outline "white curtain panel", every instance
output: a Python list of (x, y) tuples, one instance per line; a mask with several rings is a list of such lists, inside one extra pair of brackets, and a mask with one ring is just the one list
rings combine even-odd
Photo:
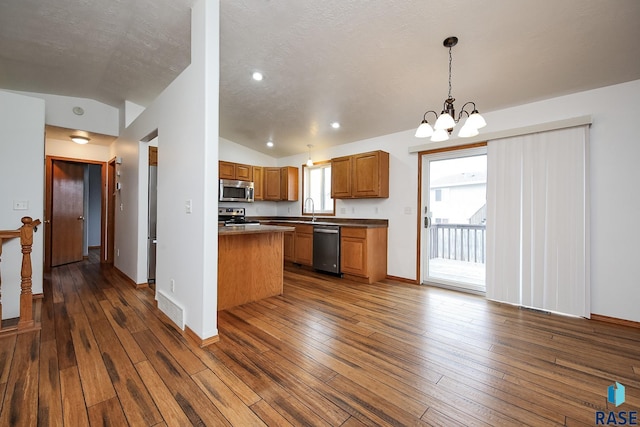
[(487, 240), (486, 295), (490, 299), (528, 307), (590, 318), (588, 143), (588, 126), (581, 126), (491, 141), (487, 148), (488, 175), (487, 180)]

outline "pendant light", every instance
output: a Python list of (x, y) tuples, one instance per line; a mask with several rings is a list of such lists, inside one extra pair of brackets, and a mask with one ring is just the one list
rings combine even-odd
[(307, 145), (307, 146), (309, 150), (308, 159), (306, 163), (306, 166), (310, 167), (314, 165), (313, 161), (311, 160), (310, 151), (313, 146), (314, 145), (308, 144)]
[[(448, 140), (451, 133), (464, 114), (468, 117), (457, 135), (463, 137), (471, 137), (479, 134), (478, 130), (486, 125), (486, 121), (479, 113), (474, 102), (466, 102), (463, 106), (457, 118), (456, 119), (454, 103), (455, 99), (451, 96), (452, 86), (451, 82), (452, 58), (452, 47), (458, 43), (458, 38), (453, 36), (443, 40), (443, 45), (449, 49), (449, 87), (448, 96), (443, 105), (443, 109), (439, 116), (435, 111), (431, 110), (424, 113), (422, 121), (415, 133), (415, 137), (422, 138), (431, 137), (431, 141), (436, 142)], [(433, 113), (436, 119), (433, 128), (426, 119), (428, 113)], [(471, 112), (467, 111), (467, 106), (473, 106)]]

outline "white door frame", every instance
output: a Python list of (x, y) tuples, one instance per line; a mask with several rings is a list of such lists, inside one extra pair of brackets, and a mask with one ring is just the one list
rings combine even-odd
[(469, 157), (481, 155), (486, 155), (487, 151), (486, 143), (475, 144), (455, 147), (451, 147), (447, 149), (428, 151), (419, 153), (420, 183), (419, 181), (420, 197), (419, 214), (420, 218), (419, 225), (420, 229), (418, 233), (420, 242), (419, 249), (420, 254), (418, 259), (420, 274), (418, 275), (420, 284), (431, 284), (443, 287), (475, 293), (484, 294), (484, 290), (474, 289), (474, 286), (466, 286), (459, 283), (438, 278), (430, 278), (428, 269), (429, 241), (429, 229), (425, 227), (425, 222), (428, 217), (431, 222), (430, 215), (427, 211), (429, 200), (430, 187), (429, 178), (430, 172), (429, 167), (430, 161), (439, 160), (452, 159), (460, 157)]

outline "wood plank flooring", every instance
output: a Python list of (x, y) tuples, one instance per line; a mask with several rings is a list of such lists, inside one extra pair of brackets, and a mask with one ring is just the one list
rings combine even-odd
[[(55, 268), (46, 279), (41, 331), (0, 338), (0, 426), (66, 425), (159, 426), (363, 426), (386, 425), (500, 426), (595, 425), (595, 411), (637, 411), (640, 407), (640, 329), (530, 311), (486, 301), (481, 297), (387, 281), (368, 285), (292, 268), (285, 272), (285, 294), (218, 313), (220, 341), (203, 350), (193, 345), (155, 308), (151, 289), (133, 289), (116, 270), (99, 264), (93, 255), (88, 261)], [(616, 381), (626, 386), (626, 403), (616, 408), (607, 403), (607, 387)]]

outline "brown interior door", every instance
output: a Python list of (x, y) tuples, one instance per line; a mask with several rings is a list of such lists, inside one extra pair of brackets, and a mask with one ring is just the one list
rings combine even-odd
[(84, 164), (58, 160), (54, 160), (52, 167), (52, 201), (51, 224), (51, 248), (52, 266), (56, 266), (83, 260), (84, 205)]

